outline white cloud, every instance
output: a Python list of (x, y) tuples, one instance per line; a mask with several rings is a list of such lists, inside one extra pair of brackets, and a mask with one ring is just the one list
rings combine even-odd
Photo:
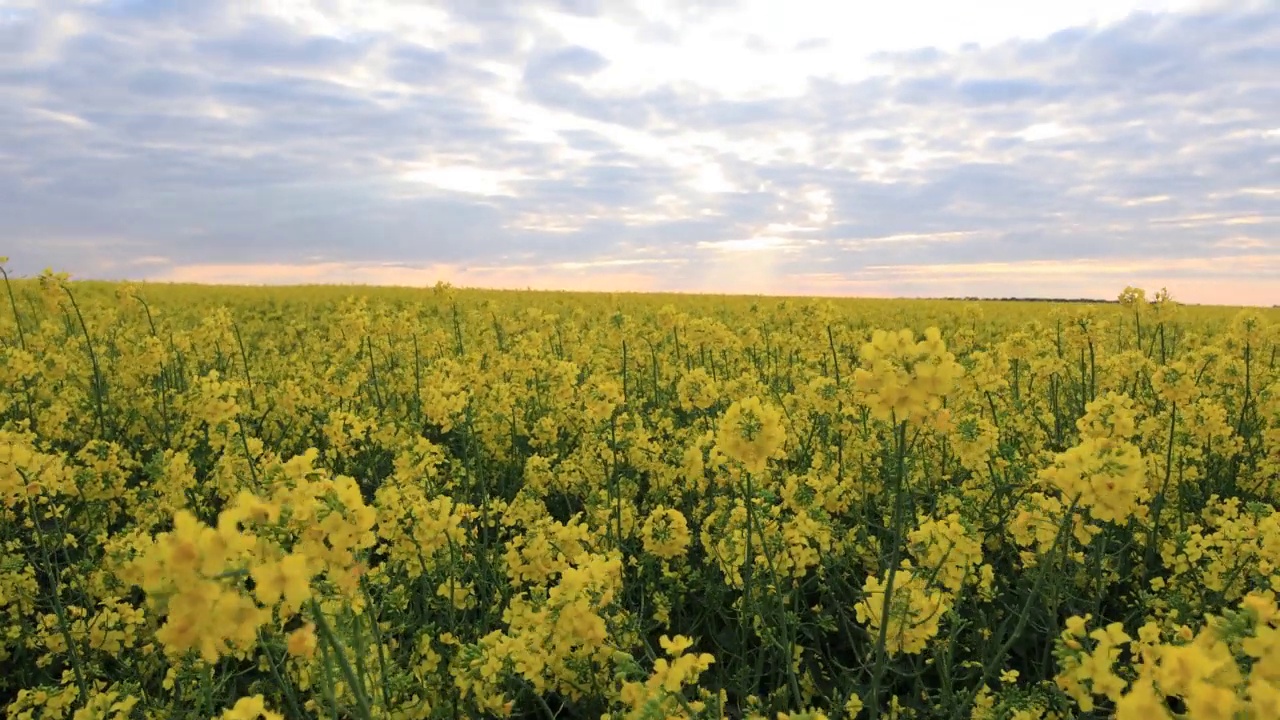
[[(270, 3), (0, 1), (0, 234), (19, 239), (14, 266), (32, 270), (51, 264), (84, 276), (141, 268), (178, 277), (285, 277), (398, 281), (446, 271), (462, 282), (519, 282), (519, 271), (584, 287), (603, 278), (650, 289), (922, 293), (921, 268), (942, 273), (954, 294), (990, 292), (994, 278), (1038, 277), (1053, 291), (1079, 295), (1129, 274), (1220, 298), (1250, 279), (1214, 280), (1221, 268), (1264, 257), (1280, 240), (1273, 98), (1280, 20), (1267, 3), (1210, 5), (1187, 1), (946, 3), (915, 0), (885, 4), (753, 0), (684, 3), (673, 0), (612, 0), (598, 12), (568, 12), (551, 0), (511, 3), (281, 0)], [(1268, 259), (1243, 298), (1267, 298)]]
[(566, 42), (595, 50), (609, 58), (612, 65), (591, 79), (590, 87), (603, 93), (644, 91), (686, 82), (728, 98), (796, 97), (806, 92), (808, 78), (818, 76), (851, 81), (884, 71), (884, 67), (870, 58), (873, 54), (930, 47), (953, 51), (969, 44), (988, 46), (1012, 40), (1040, 38), (1067, 27), (1112, 23), (1138, 11), (1159, 12), (1182, 11), (1210, 5), (1192, 0), (1150, 0), (1058, 2), (1015, 0), (993, 0), (979, 4), (934, 0), (904, 0), (888, 3), (834, 3), (827, 0), (747, 0), (695, 18), (681, 17), (683, 2), (643, 3), (647, 19), (673, 27), (672, 42), (648, 42), (643, 29), (623, 19), (578, 17), (544, 10), (540, 19), (560, 33)]
[(424, 184), (440, 189), (488, 197), (492, 196), (515, 195), (510, 185), (521, 178), (521, 174), (514, 172), (495, 170), (482, 167), (459, 165), (434, 165), (419, 163), (410, 163), (399, 177), (407, 182)]

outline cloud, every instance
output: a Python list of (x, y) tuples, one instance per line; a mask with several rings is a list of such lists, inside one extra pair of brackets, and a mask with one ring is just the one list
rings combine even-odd
[(921, 0), (847, 18), (823, 3), (799, 0), (786, 10), (755, 0), (698, 3), (562, 0), (508, 3), (297, 0), (275, 3), (132, 0), (0, 0), (0, 232), (20, 274), (52, 266), (86, 277), (434, 283), (432, 272), (462, 284), (801, 293), (950, 294), (1112, 295), (1139, 280), (1191, 301), (1280, 303), (1280, 121), (1280, 15), (1266, 4), (1200, 5), (1174, 0), (1065, 4), (1032, 13), (1014, 2), (985, 13), (957, 13)]
[(427, 47), (411, 45), (405, 45), (390, 49), (387, 54), (388, 58), (387, 76), (393, 80), (411, 85), (434, 86), (454, 74), (455, 67), (450, 61), (447, 53)]
[(562, 78), (568, 76), (576, 76), (591, 75), (604, 69), (608, 64), (607, 58), (587, 48), (571, 46), (535, 56), (528, 64), (525, 71), (526, 79), (535, 78)]
[(998, 104), (1052, 100), (1056, 94), (1060, 97), (1062, 92), (1034, 78), (1013, 78), (975, 78), (958, 83), (956, 90), (965, 103), (975, 105)]

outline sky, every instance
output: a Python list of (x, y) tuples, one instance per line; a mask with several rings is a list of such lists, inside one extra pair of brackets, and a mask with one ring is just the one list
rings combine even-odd
[(1280, 304), (1280, 3), (1167, 0), (818, 2), (811, 0), (0, 0), (0, 253), (18, 275), (53, 268), (79, 278), (235, 283), (344, 283), (805, 295), (1115, 298), (1126, 285), (1167, 290), (1185, 303)]

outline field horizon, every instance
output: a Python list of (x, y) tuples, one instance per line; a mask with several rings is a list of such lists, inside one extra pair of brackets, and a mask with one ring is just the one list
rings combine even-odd
[[(669, 290), (658, 291), (636, 290), (594, 290), (465, 286), (454, 285), (440, 281), (439, 285), (461, 291), (478, 293), (570, 295), (590, 297), (599, 296), (628, 296), (662, 298), (729, 298), (830, 301), (909, 301), (1091, 305), (1113, 305), (1121, 303), (1117, 296), (1112, 298), (940, 296), (910, 295), (892, 296), (870, 295), (827, 295), (760, 293), (743, 292), (739, 293)], [(134, 286), (141, 287), (242, 290), (265, 290), (304, 291), (310, 289), (338, 289), (354, 292), (390, 292), (403, 291), (424, 292), (434, 290), (438, 285), (365, 284), (332, 282), (316, 283), (279, 283), (184, 282), (140, 279), (83, 279), (70, 278), (71, 282), (82, 285)], [(1263, 310), (1280, 309), (1280, 305), (1261, 305), (1213, 303), (1194, 303), (1177, 301), (1180, 306), (1193, 307), (1235, 309), (1255, 308)], [(38, 282), (39, 275), (10, 275), (13, 282)]]

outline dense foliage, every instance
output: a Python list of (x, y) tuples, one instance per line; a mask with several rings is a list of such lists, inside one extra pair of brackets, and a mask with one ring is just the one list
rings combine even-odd
[(9, 718), (327, 717), (802, 718), (1280, 718), (1280, 513), (1280, 324), (1274, 311), (1186, 307), (1127, 288), (1117, 304), (1084, 305), (654, 296), (343, 288), (209, 288), (88, 284), (51, 274), (7, 284), (0, 327), (0, 703)]

